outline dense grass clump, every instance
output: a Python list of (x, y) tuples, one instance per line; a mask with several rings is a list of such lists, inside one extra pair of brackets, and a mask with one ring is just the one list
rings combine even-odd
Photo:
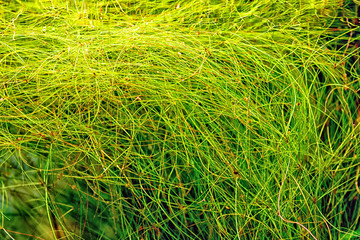
[(310, 239), (356, 239), (360, 237), (359, 166), (359, 40), (356, 5), (350, 1), (212, 1), (208, 0), (80, 1), (3, 1), (0, 10), (0, 126), (1, 237), (11, 239)]

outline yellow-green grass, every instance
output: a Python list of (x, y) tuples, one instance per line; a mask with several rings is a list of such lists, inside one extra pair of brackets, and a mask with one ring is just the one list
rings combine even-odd
[(359, 237), (358, 169), (359, 141), (359, 82), (357, 36), (358, 27), (354, 24), (350, 1), (201, 1), (38, 1), (4, 1), (1, 9), (0, 64), (0, 121), (1, 237), (11, 239), (299, 239), (355, 239)]

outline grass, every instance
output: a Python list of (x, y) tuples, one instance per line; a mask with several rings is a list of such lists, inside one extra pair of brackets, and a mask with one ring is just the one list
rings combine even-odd
[(355, 5), (349, 1), (133, 1), (4, 1), (0, 8), (0, 121), (1, 237), (9, 239), (311, 239), (357, 239), (360, 235), (358, 188), (359, 166), (359, 72), (358, 47), (359, 39)]

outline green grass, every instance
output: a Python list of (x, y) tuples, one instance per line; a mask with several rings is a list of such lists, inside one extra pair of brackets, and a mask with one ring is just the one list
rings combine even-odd
[(1, 237), (8, 239), (282, 239), (357, 239), (360, 235), (358, 178), (359, 174), (359, 54), (358, 45), (360, 36), (355, 21), (355, 5), (350, 1), (203, 1), (199, 0), (175, 1), (108, 1), (4, 1), (0, 8), (0, 122)]

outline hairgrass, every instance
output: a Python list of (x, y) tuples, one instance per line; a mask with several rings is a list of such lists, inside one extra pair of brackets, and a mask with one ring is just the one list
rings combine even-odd
[(3, 237), (22, 239), (34, 238), (43, 239), (274, 239), (355, 239), (359, 237), (358, 164), (359, 146), (359, 109), (358, 26), (350, 21), (356, 17), (349, 9), (352, 5), (345, 1), (44, 1), (4, 2), (0, 11), (2, 24), (0, 41), (1, 115), (1, 224)]

